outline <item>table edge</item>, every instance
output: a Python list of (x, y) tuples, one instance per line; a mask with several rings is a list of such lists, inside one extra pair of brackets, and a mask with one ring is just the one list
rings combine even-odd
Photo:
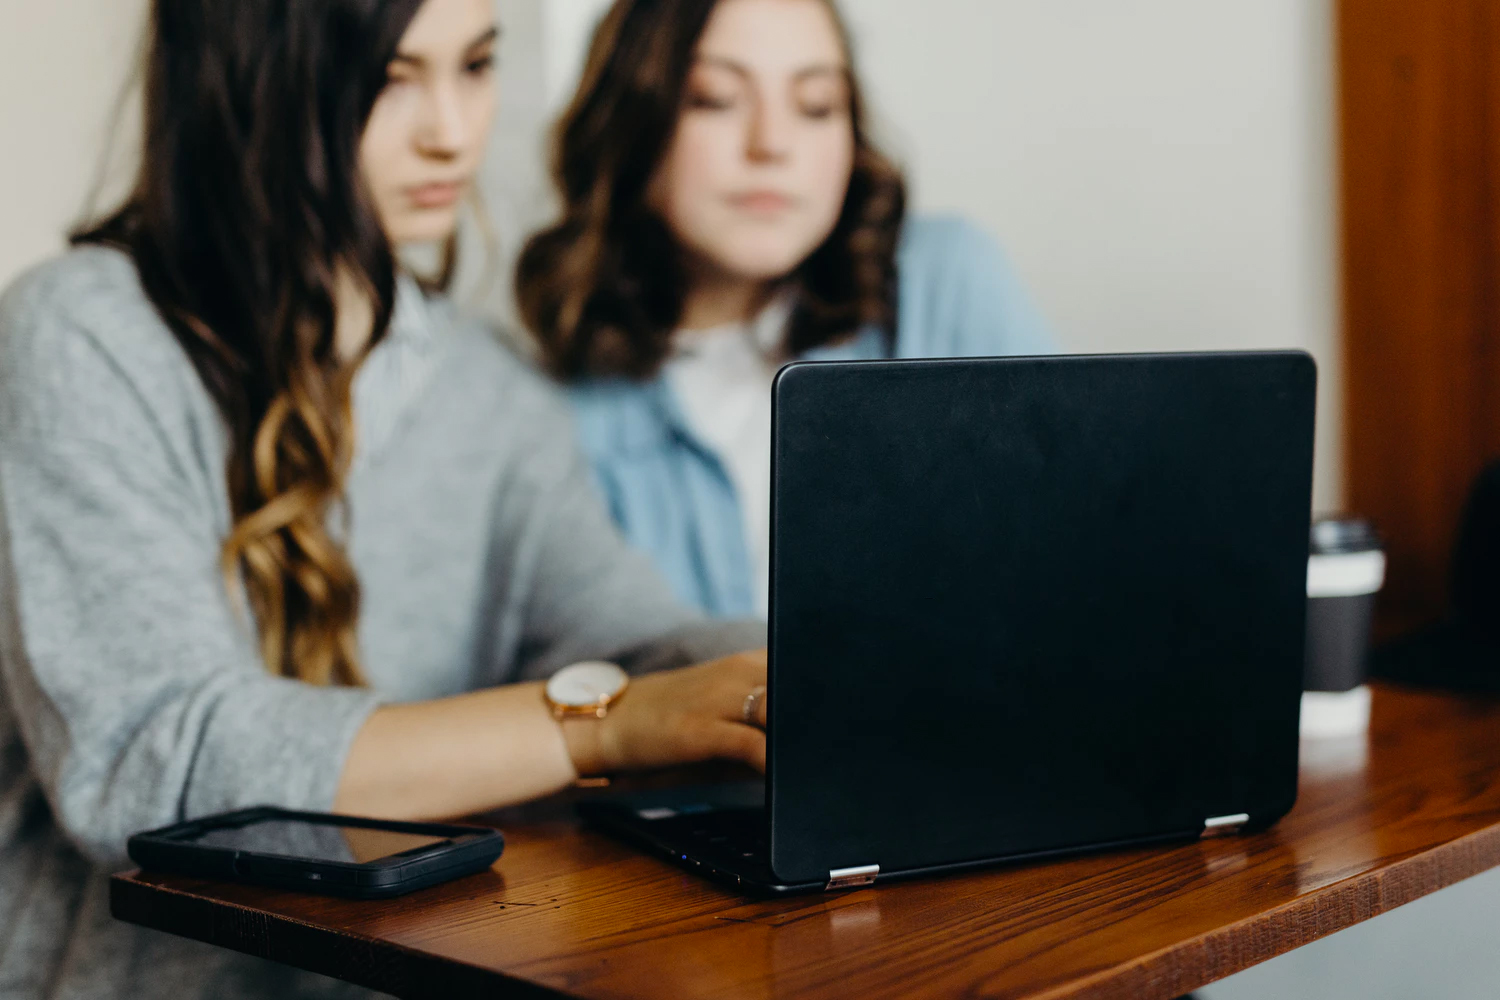
[[(1500, 823), (1408, 854), (1379, 868), (1356, 873), (1318, 890), (1314, 897), (1294, 899), (1191, 938), (1086, 974), (1079, 979), (1031, 994), (1027, 1000), (1106, 1000), (1150, 996), (1177, 997), (1377, 916), (1500, 865)], [(470, 994), (553, 998), (566, 995), (515, 974), (452, 959), (369, 935), (326, 927), (297, 918), (140, 881), (134, 871), (110, 877), (110, 911), (115, 918), (412, 999)], [(1256, 925), (1283, 921), (1275, 934), (1246, 933)]]
[[(1032, 994), (1027, 1000), (1106, 1000), (1181, 996), (1490, 870), (1500, 868), (1500, 828), (1499, 824), (1409, 855), (1380, 869), (1354, 874), (1323, 888), (1310, 907), (1306, 901), (1296, 899), (1181, 942), (1097, 971), (1069, 984)], [(1315, 919), (1300, 930), (1292, 920), (1276, 935), (1245, 934), (1255, 924), (1273, 921), (1297, 911), (1309, 911)], [(1209, 972), (1186, 975), (1181, 957), (1189, 951), (1206, 956), (1200, 968)], [(1217, 961), (1207, 956), (1225, 956)]]
[(137, 870), (111, 875), (109, 882), (110, 913), (115, 919), (373, 989), (407, 1000), (447, 999), (455, 996), (478, 995), (529, 1000), (556, 1000), (567, 995), (493, 969), (439, 956), (387, 940), (332, 928), (234, 902), (208, 898), (175, 888), (140, 882)]

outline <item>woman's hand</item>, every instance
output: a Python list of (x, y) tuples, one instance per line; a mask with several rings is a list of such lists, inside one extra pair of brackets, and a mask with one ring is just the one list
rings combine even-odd
[(604, 719), (555, 719), (544, 700), (541, 682), (502, 686), (431, 701), (388, 705), (376, 710), (355, 737), (339, 785), (334, 811), (387, 818), (420, 820), (469, 815), (554, 793), (579, 776), (724, 759), (737, 760), (765, 769), (765, 697), (754, 699), (753, 726), (743, 718), (748, 696), (766, 681), (766, 653), (760, 650), (682, 669), (637, 677)]
[(698, 665), (634, 678), (619, 702), (611, 707), (605, 719), (567, 719), (560, 723), (574, 767), (581, 776), (629, 770), (651, 769), (718, 759), (738, 760), (763, 771), (765, 766), (766, 698), (755, 699), (753, 725), (743, 718), (748, 696), (767, 681), (766, 651), (762, 650), (730, 656)]

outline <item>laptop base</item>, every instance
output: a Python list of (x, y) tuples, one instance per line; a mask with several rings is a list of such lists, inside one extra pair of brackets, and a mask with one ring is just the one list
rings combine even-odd
[[(1154, 845), (1190, 842), (1217, 831), (1197, 829), (1113, 842), (1088, 844), (900, 871), (883, 871), (861, 878), (794, 882), (778, 879), (769, 864), (769, 819), (763, 805), (754, 805), (756, 795), (763, 799), (764, 787), (759, 781), (656, 791), (580, 802), (577, 812), (588, 824), (693, 873), (750, 896), (770, 898), (866, 886), (904, 879), (962, 873), (1004, 865)], [(1260, 826), (1245, 824), (1245, 832)]]

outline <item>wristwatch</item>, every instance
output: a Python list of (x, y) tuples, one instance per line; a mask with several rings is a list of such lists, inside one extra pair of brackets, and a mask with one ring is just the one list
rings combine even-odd
[(544, 698), (558, 721), (570, 718), (605, 718), (610, 709), (623, 695), (629, 683), (629, 675), (617, 665), (600, 661), (589, 661), (570, 665), (560, 670), (549, 679), (544, 689)]

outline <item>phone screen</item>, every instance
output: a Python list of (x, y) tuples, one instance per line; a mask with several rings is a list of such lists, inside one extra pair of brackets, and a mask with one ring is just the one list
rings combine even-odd
[(182, 838), (184, 843), (320, 861), (365, 863), (419, 848), (449, 842), (447, 837), (273, 817), (239, 826), (211, 829), (196, 837)]

